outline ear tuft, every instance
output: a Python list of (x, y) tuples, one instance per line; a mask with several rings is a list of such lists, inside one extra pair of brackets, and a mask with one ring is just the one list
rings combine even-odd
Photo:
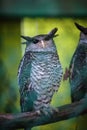
[(33, 39), (30, 37), (21, 35), (22, 38), (28, 41), (31, 41)]
[(87, 28), (84, 27), (75, 22), (76, 27), (82, 32), (85, 34), (87, 34)]
[(55, 35), (56, 31), (57, 33), (58, 28), (55, 28), (51, 30), (50, 33), (47, 34), (45, 38), (45, 40), (49, 40), (59, 35)]
[(54, 27), (56, 28), (52, 29), (48, 35), (50, 35), (54, 36), (58, 29), (59, 28)]

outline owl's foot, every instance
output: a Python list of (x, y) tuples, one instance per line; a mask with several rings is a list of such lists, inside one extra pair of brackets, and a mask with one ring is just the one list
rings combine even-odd
[(44, 107), (44, 108), (40, 110), (42, 114), (47, 115), (45, 116), (50, 116), (54, 114), (52, 113), (58, 113), (59, 112), (58, 108), (55, 108), (51, 106), (47, 107)]
[(52, 111), (56, 113), (60, 112), (59, 111), (59, 109), (57, 108), (52, 107)]
[(40, 110), (36, 110), (36, 112), (38, 115), (42, 115), (41, 114)]
[(59, 109), (57, 108), (55, 108), (51, 106), (49, 107), (49, 111), (52, 115), (54, 113), (58, 113), (59, 111)]

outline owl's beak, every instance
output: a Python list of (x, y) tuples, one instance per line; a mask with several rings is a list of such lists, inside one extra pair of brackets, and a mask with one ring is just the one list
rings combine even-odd
[(41, 39), (41, 44), (44, 49), (45, 47), (46, 46), (44, 41), (42, 40)]

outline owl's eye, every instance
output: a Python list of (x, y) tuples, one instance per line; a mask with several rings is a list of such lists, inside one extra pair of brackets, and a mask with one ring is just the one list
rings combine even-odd
[(33, 39), (33, 43), (36, 44), (40, 41), (37, 39)]

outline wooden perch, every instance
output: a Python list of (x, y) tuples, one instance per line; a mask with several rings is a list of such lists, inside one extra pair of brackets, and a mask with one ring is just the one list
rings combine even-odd
[(42, 125), (48, 124), (60, 121), (69, 119), (75, 117), (76, 117), (83, 114), (87, 113), (87, 97), (83, 99), (78, 102), (77, 102), (70, 104), (65, 105), (60, 107), (58, 107), (59, 112), (52, 112), (54, 113), (49, 116), (47, 115), (41, 115), (37, 112), (28, 112), (24, 113), (12, 114), (0, 114), (0, 130), (11, 130), (19, 128), (24, 128), (28, 126), (31, 127)]

